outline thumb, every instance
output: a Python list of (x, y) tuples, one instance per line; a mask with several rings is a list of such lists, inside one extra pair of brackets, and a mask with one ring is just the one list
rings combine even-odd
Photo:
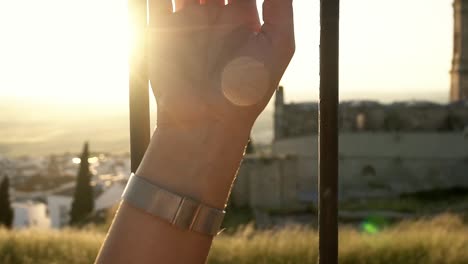
[(280, 48), (294, 48), (293, 6), (292, 5), (293, 0), (264, 0), (263, 7), (263, 16), (264, 24), (261, 31), (275, 44), (280, 44)]

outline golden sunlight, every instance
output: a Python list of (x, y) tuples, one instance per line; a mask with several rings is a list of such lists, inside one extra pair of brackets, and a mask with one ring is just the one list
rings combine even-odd
[[(128, 46), (129, 30), (127, 16), (127, 0), (0, 0), (0, 98), (16, 97), (65, 104), (83, 104), (127, 106), (128, 90)], [(345, 98), (370, 98), (385, 100), (408, 97), (408, 91), (415, 92), (421, 98), (440, 98), (427, 96), (428, 91), (443, 95), (442, 100), (447, 96), (452, 47), (453, 13), (449, 0), (440, 1), (432, 0), (396, 1), (355, 0), (342, 2), (341, 29), (341, 84), (340, 97)], [(296, 53), (281, 83), (289, 89), (288, 100), (300, 101), (316, 99), (318, 83), (319, 2), (315, 1), (295, 1)], [(262, 0), (257, 0), (260, 12)]]
[(127, 89), (127, 61), (128, 33), (126, 1), (96, 0), (46, 0), (42, 1), (28, 0), (19, 1), (7, 0), (0, 2), (0, 35), (1, 39), (0, 48), (0, 86), (2, 90), (2, 95), (19, 96), (41, 98), (45, 100), (59, 100), (65, 103), (100, 101), (107, 99), (117, 99), (126, 98)]

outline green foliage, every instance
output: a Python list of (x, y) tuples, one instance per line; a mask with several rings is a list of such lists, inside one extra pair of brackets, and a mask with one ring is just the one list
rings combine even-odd
[(223, 231), (226, 232), (230, 233), (234, 232), (239, 228), (248, 224), (254, 222), (254, 218), (252, 210), (250, 208), (246, 207), (239, 208), (232, 206), (229, 204), (226, 210), (226, 213), (223, 221), (222, 228), (227, 229)]
[[(373, 234), (361, 233), (356, 228), (344, 227), (340, 228), (340, 236), (339, 259), (341, 264), (382, 264), (386, 263), (397, 264), (468, 264), (468, 227), (460, 217), (452, 215), (442, 215), (432, 219), (423, 219), (415, 221), (405, 221), (393, 226), (377, 231)], [(215, 239), (209, 258), (208, 264), (273, 264), (316, 263), (318, 252), (318, 235), (316, 231), (308, 227), (293, 226), (282, 229), (258, 231), (249, 225), (232, 234), (222, 234)], [(46, 231), (32, 230), (9, 231), (4, 229), (0, 229), (0, 264), (18, 264), (22, 263), (47, 264), (62, 263), (73, 264), (92, 263), (105, 236), (104, 232), (93, 230), (77, 230), (69, 229), (61, 231), (53, 230)]]
[(13, 219), (13, 210), (10, 203), (9, 192), (9, 177), (5, 176), (2, 181), (0, 185), (0, 226), (2, 225), (11, 228), (12, 223)]
[(385, 130), (390, 131), (399, 131), (403, 129), (404, 125), (404, 123), (402, 119), (398, 113), (394, 111), (392, 112), (390, 112), (384, 119), (384, 126)]
[(70, 214), (70, 224), (73, 225), (83, 224), (83, 222), (92, 212), (94, 207), (94, 203), (93, 190), (91, 184), (90, 185), (92, 175), (89, 169), (89, 164), (88, 160), (89, 156), (89, 146), (87, 141), (84, 146), (81, 158), (80, 166), (77, 178), (75, 190), (74, 197)]
[(340, 210), (361, 211), (385, 210), (405, 213), (426, 214), (430, 214), (436, 212), (448, 211), (452, 210), (456, 211), (459, 208), (465, 208), (468, 203), (468, 189), (459, 187), (444, 189), (437, 189), (403, 194), (395, 198), (379, 198), (357, 201), (347, 201), (340, 204)]

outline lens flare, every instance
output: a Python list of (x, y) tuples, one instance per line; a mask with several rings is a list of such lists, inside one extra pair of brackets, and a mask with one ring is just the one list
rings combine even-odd
[(383, 217), (379, 216), (369, 216), (361, 223), (360, 228), (362, 232), (369, 234), (375, 234), (379, 233), (382, 229), (388, 225), (388, 221)]

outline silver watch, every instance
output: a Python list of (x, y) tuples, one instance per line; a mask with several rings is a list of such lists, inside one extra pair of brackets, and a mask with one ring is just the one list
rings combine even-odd
[(160, 218), (181, 229), (194, 231), (206, 235), (213, 236), (218, 234), (225, 214), (225, 211), (207, 206), (194, 199), (176, 194), (158, 186), (143, 178), (132, 173), (125, 189), (122, 195), (123, 200), (127, 203), (152, 215)]

